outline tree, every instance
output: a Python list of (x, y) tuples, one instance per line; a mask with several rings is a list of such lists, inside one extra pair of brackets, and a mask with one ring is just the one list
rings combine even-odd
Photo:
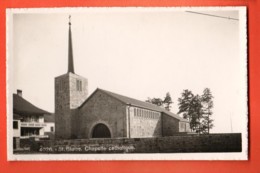
[(209, 88), (205, 88), (203, 92), (203, 95), (201, 97), (201, 102), (203, 106), (203, 115), (202, 128), (202, 132), (205, 133), (209, 133), (211, 128), (213, 127), (213, 119), (211, 119), (212, 114), (213, 114), (212, 110), (214, 105), (213, 104), (213, 98), (214, 98)]
[(196, 133), (201, 133), (201, 122), (203, 114), (202, 109), (201, 99), (199, 95), (197, 95), (193, 97), (191, 101), (191, 105), (190, 112), (192, 119), (192, 125), (193, 131), (198, 132)]
[(190, 91), (186, 89), (186, 91), (185, 89), (181, 95), (181, 98), (178, 99), (179, 110), (178, 114), (182, 113), (183, 114), (183, 118), (188, 120), (191, 121), (191, 103), (194, 96), (194, 94)]
[(173, 103), (169, 92), (167, 92), (165, 97), (163, 101), (164, 106), (167, 111), (170, 111), (171, 107), (172, 102)]
[(184, 90), (179, 99), (178, 98), (179, 111), (178, 113), (183, 115), (183, 118), (189, 120), (190, 124), (191, 130), (198, 133), (209, 133), (209, 131), (213, 126), (213, 121), (210, 117), (213, 113), (212, 114), (213, 102), (213, 97), (210, 91), (210, 89), (206, 88), (203, 92), (202, 96), (198, 95), (194, 95), (191, 91), (187, 90)]
[(151, 98), (153, 99), (149, 98), (145, 101), (153, 104), (154, 104), (158, 106), (162, 106), (163, 104), (163, 100), (159, 98)]
[(169, 111), (170, 111), (171, 105), (173, 103), (169, 92), (167, 92), (165, 97), (164, 99), (158, 98), (151, 98), (147, 97), (149, 98), (145, 101), (151, 103), (164, 108)]
[(181, 98), (178, 99), (179, 103), (179, 110), (178, 114), (183, 114), (183, 118), (189, 120), (191, 130), (195, 132), (200, 133), (200, 121), (202, 117), (202, 111), (201, 109), (202, 107), (199, 95), (194, 95), (191, 91), (187, 90), (184, 90), (182, 94)]

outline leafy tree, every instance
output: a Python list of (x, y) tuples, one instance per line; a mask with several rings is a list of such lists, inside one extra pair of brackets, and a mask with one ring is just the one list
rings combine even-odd
[(151, 103), (164, 108), (169, 111), (170, 111), (171, 105), (173, 103), (169, 92), (167, 92), (165, 97), (164, 99), (158, 98), (151, 98), (147, 97), (149, 98), (145, 101)]
[(184, 90), (182, 94), (181, 98), (178, 99), (179, 103), (179, 110), (178, 114), (182, 114), (184, 119), (186, 119), (190, 121), (190, 126), (191, 130), (196, 132), (199, 133), (200, 133), (200, 121), (202, 117), (202, 111), (201, 109), (202, 107), (199, 95), (194, 95), (191, 91), (187, 90)]
[(153, 104), (154, 104), (158, 106), (162, 106), (163, 104), (163, 100), (159, 98), (151, 98), (153, 99), (149, 98), (147, 98), (149, 99), (145, 101)]
[(187, 120), (191, 121), (191, 106), (192, 100), (194, 96), (194, 94), (190, 91), (186, 89), (186, 91), (185, 89), (181, 95), (181, 98), (178, 99), (179, 110), (178, 114), (182, 113), (184, 119), (189, 119)]
[(183, 115), (183, 118), (189, 120), (190, 122), (190, 126), (192, 131), (199, 133), (209, 133), (209, 128), (210, 130), (213, 126), (213, 121), (210, 117), (213, 113), (212, 114), (213, 102), (213, 97), (209, 89), (207, 87), (203, 92), (202, 96), (198, 95), (194, 95), (191, 91), (187, 90), (184, 90), (179, 99), (178, 98), (179, 111), (178, 113)]
[(167, 111), (170, 111), (171, 107), (172, 102), (173, 103), (169, 92), (167, 92), (165, 97), (163, 101), (164, 106)]

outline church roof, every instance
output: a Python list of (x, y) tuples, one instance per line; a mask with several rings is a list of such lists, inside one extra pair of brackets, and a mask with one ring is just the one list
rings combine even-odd
[(16, 94), (13, 94), (13, 112), (14, 114), (25, 115), (35, 115), (50, 114), (50, 113), (37, 107), (31, 103), (26, 100), (22, 97)]
[[(146, 102), (142, 101), (132, 98), (115, 93), (105, 90), (97, 88), (95, 92), (92, 95), (98, 91), (100, 91), (107, 94), (108, 95), (124, 103), (125, 104), (130, 105), (147, 109), (159, 112), (163, 112), (164, 113), (181, 121), (189, 121), (182, 118), (176, 114), (173, 113), (168, 111), (163, 108), (158, 106), (151, 103)], [(89, 99), (91, 97), (90, 95)], [(86, 102), (88, 100), (87, 98)], [(83, 104), (84, 105), (85, 101)]]

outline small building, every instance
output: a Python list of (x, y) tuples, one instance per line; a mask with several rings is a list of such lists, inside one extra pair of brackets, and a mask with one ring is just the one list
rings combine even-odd
[(55, 127), (56, 129), (55, 138), (60, 139), (85, 138), (135, 138), (152, 137), (171, 136), (177, 134), (190, 132), (189, 122), (181, 117), (158, 106), (108, 91), (101, 89), (97, 89), (88, 97), (88, 80), (74, 72), (71, 26), (71, 22), (69, 22), (68, 65), (68, 72), (55, 78)]
[(17, 94), (13, 94), (13, 144), (14, 149), (19, 148), (20, 139), (24, 139), (33, 138), (36, 140), (43, 139), (47, 139), (50, 137), (49, 136), (45, 134), (45, 130), (48, 126), (48, 124), (44, 122), (44, 116), (48, 116), (52, 115), (48, 112), (37, 107), (22, 97), (22, 90), (17, 90)]

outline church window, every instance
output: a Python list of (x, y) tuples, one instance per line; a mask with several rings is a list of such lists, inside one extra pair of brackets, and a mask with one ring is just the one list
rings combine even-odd
[(137, 116), (137, 112), (135, 111), (137, 111), (135, 107), (134, 110), (134, 116)]
[(76, 80), (76, 83), (77, 91), (82, 91), (82, 81), (80, 80)]

